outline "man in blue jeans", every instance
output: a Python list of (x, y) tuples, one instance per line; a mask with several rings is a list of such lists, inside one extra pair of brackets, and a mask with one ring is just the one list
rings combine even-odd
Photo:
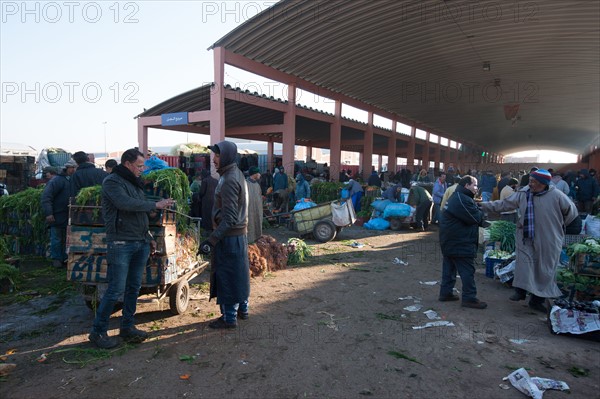
[(247, 234), (248, 218), (248, 189), (244, 175), (235, 163), (237, 152), (237, 147), (234, 142), (224, 141), (208, 147), (214, 154), (213, 163), (220, 176), (215, 192), (212, 213), (213, 230), (208, 239), (200, 243), (199, 252), (211, 255), (210, 299), (217, 297), (217, 303), (220, 307), (221, 317), (209, 323), (209, 328), (222, 329), (237, 328), (237, 317), (243, 320), (248, 319), (248, 301), (250, 290)]
[(477, 178), (467, 175), (461, 178), (455, 191), (447, 202), (440, 218), (440, 245), (443, 256), (442, 279), (439, 296), (439, 301), (456, 301), (461, 298), (453, 294), (453, 289), (456, 282), (456, 274), (459, 273), (462, 283), (462, 306), (477, 309), (485, 309), (487, 304), (477, 299), (477, 293), (474, 276), (475, 270), (475, 259), (478, 248), (479, 228), (483, 223), (483, 214), (473, 199), (477, 189)]
[(98, 307), (89, 340), (99, 348), (108, 349), (119, 345), (121, 339), (108, 336), (109, 319), (120, 296), (124, 295), (122, 316), (119, 336), (128, 342), (142, 342), (148, 337), (147, 333), (136, 328), (134, 323), (137, 301), (144, 271), (152, 248), (156, 245), (149, 233), (149, 224), (148, 213), (160, 209), (164, 209), (174, 204), (174, 200), (169, 198), (156, 202), (145, 199), (142, 182), (140, 176), (144, 168), (144, 155), (136, 149), (129, 149), (122, 154), (121, 162), (102, 183), (102, 211), (106, 226), (108, 287)]

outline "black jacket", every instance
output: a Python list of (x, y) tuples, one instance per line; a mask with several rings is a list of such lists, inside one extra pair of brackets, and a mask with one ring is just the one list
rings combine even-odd
[[(130, 172), (122, 165), (118, 165), (113, 172), (104, 181), (102, 185), (102, 210), (106, 228), (106, 237), (107, 241), (120, 241), (151, 240), (148, 232), (149, 226), (148, 212), (156, 210), (155, 202), (146, 199), (144, 192), (140, 184), (135, 184), (131, 181), (135, 179), (134, 175)], [(121, 171), (124, 169), (131, 174), (131, 179), (123, 178)]]
[(107, 172), (101, 169), (95, 167), (92, 163), (86, 162), (78, 166), (75, 172), (71, 178), (71, 183), (73, 186), (73, 195), (77, 195), (82, 188), (95, 186), (96, 185), (101, 185), (104, 179), (108, 174)]
[(215, 190), (219, 181), (210, 175), (207, 177), (203, 178), (198, 193), (194, 195), (197, 196), (199, 213), (198, 216), (202, 218), (201, 223), (201, 227), (207, 230), (213, 230), (212, 219), (212, 211), (214, 203)]
[(217, 144), (220, 151), (220, 166), (218, 170), (220, 177), (215, 192), (212, 216), (213, 231), (208, 239), (213, 246), (225, 236), (234, 236), (247, 234), (248, 212), (248, 194), (247, 187), (244, 175), (235, 163), (237, 152), (234, 144), (228, 141), (224, 141)]
[(455, 257), (466, 257), (473, 258), (477, 256), (479, 233), (479, 227), (482, 223), (483, 219), (483, 214), (473, 199), (474, 195), (469, 190), (464, 187), (459, 185), (446, 203), (446, 207), (440, 217), (440, 230), (439, 234), (442, 253), (444, 256)]
[(41, 205), (45, 216), (54, 215), (55, 221), (51, 226), (58, 227), (66, 227), (68, 220), (68, 209), (69, 199), (72, 195), (72, 187), (68, 177), (63, 173), (51, 179), (47, 184), (42, 194)]

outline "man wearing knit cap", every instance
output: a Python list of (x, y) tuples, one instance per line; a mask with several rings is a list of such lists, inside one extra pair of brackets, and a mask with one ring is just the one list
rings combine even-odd
[(516, 264), (513, 285), (515, 292), (509, 299), (513, 301), (525, 300), (527, 292), (531, 293), (528, 307), (541, 312), (547, 312), (544, 303), (545, 298), (553, 298), (562, 295), (555, 282), (555, 274), (559, 259), (564, 237), (564, 227), (570, 224), (578, 215), (577, 209), (571, 200), (561, 191), (550, 185), (551, 175), (547, 170), (539, 169), (530, 171), (529, 184), (507, 198), (497, 201), (480, 203), (481, 208), (486, 211), (503, 212), (518, 209), (519, 213), (516, 229)]

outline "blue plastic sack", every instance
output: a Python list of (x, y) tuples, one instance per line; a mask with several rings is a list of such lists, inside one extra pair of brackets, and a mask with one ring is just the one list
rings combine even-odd
[(349, 197), (349, 190), (347, 189), (342, 189), (341, 192), (341, 199), (348, 199)]
[(313, 202), (305, 202), (302, 200), (296, 204), (293, 209), (293, 211), (297, 211), (301, 210), (306, 209), (317, 206), (317, 204)]
[(387, 220), (380, 218), (375, 218), (364, 224), (363, 227), (368, 229), (371, 230), (385, 230), (389, 228), (390, 224)]
[(144, 163), (145, 167), (146, 165), (146, 170), (143, 171), (143, 174), (147, 174), (153, 171), (171, 168), (168, 164), (168, 163), (154, 155), (147, 159)]
[(392, 203), (387, 206), (384, 211), (384, 218), (395, 217), (406, 217), (410, 216), (411, 211), (411, 207), (409, 205), (402, 203)]
[(386, 200), (375, 200), (371, 205), (373, 208), (380, 212), (384, 212), (385, 208), (390, 204), (393, 202), (388, 199), (384, 199)]

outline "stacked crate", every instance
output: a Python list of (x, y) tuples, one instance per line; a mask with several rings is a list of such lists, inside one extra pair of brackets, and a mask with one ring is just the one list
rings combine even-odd
[(0, 183), (6, 184), (8, 192), (11, 194), (24, 190), (28, 187), (29, 179), (35, 175), (35, 157), (29, 156), (0, 155)]
[[(82, 206), (71, 204), (69, 225), (67, 229), (67, 251), (68, 255), (67, 272), (67, 279), (72, 281), (95, 284), (107, 282), (107, 265), (106, 254), (107, 250), (106, 231), (101, 212), (101, 207), (92, 205)], [(183, 272), (182, 267), (178, 267), (178, 259), (182, 255), (178, 241), (174, 213), (162, 210), (154, 212), (155, 216), (150, 218), (150, 232), (153, 236), (157, 244), (156, 253), (150, 257), (145, 269), (142, 286), (153, 286), (169, 284), (178, 278)]]

